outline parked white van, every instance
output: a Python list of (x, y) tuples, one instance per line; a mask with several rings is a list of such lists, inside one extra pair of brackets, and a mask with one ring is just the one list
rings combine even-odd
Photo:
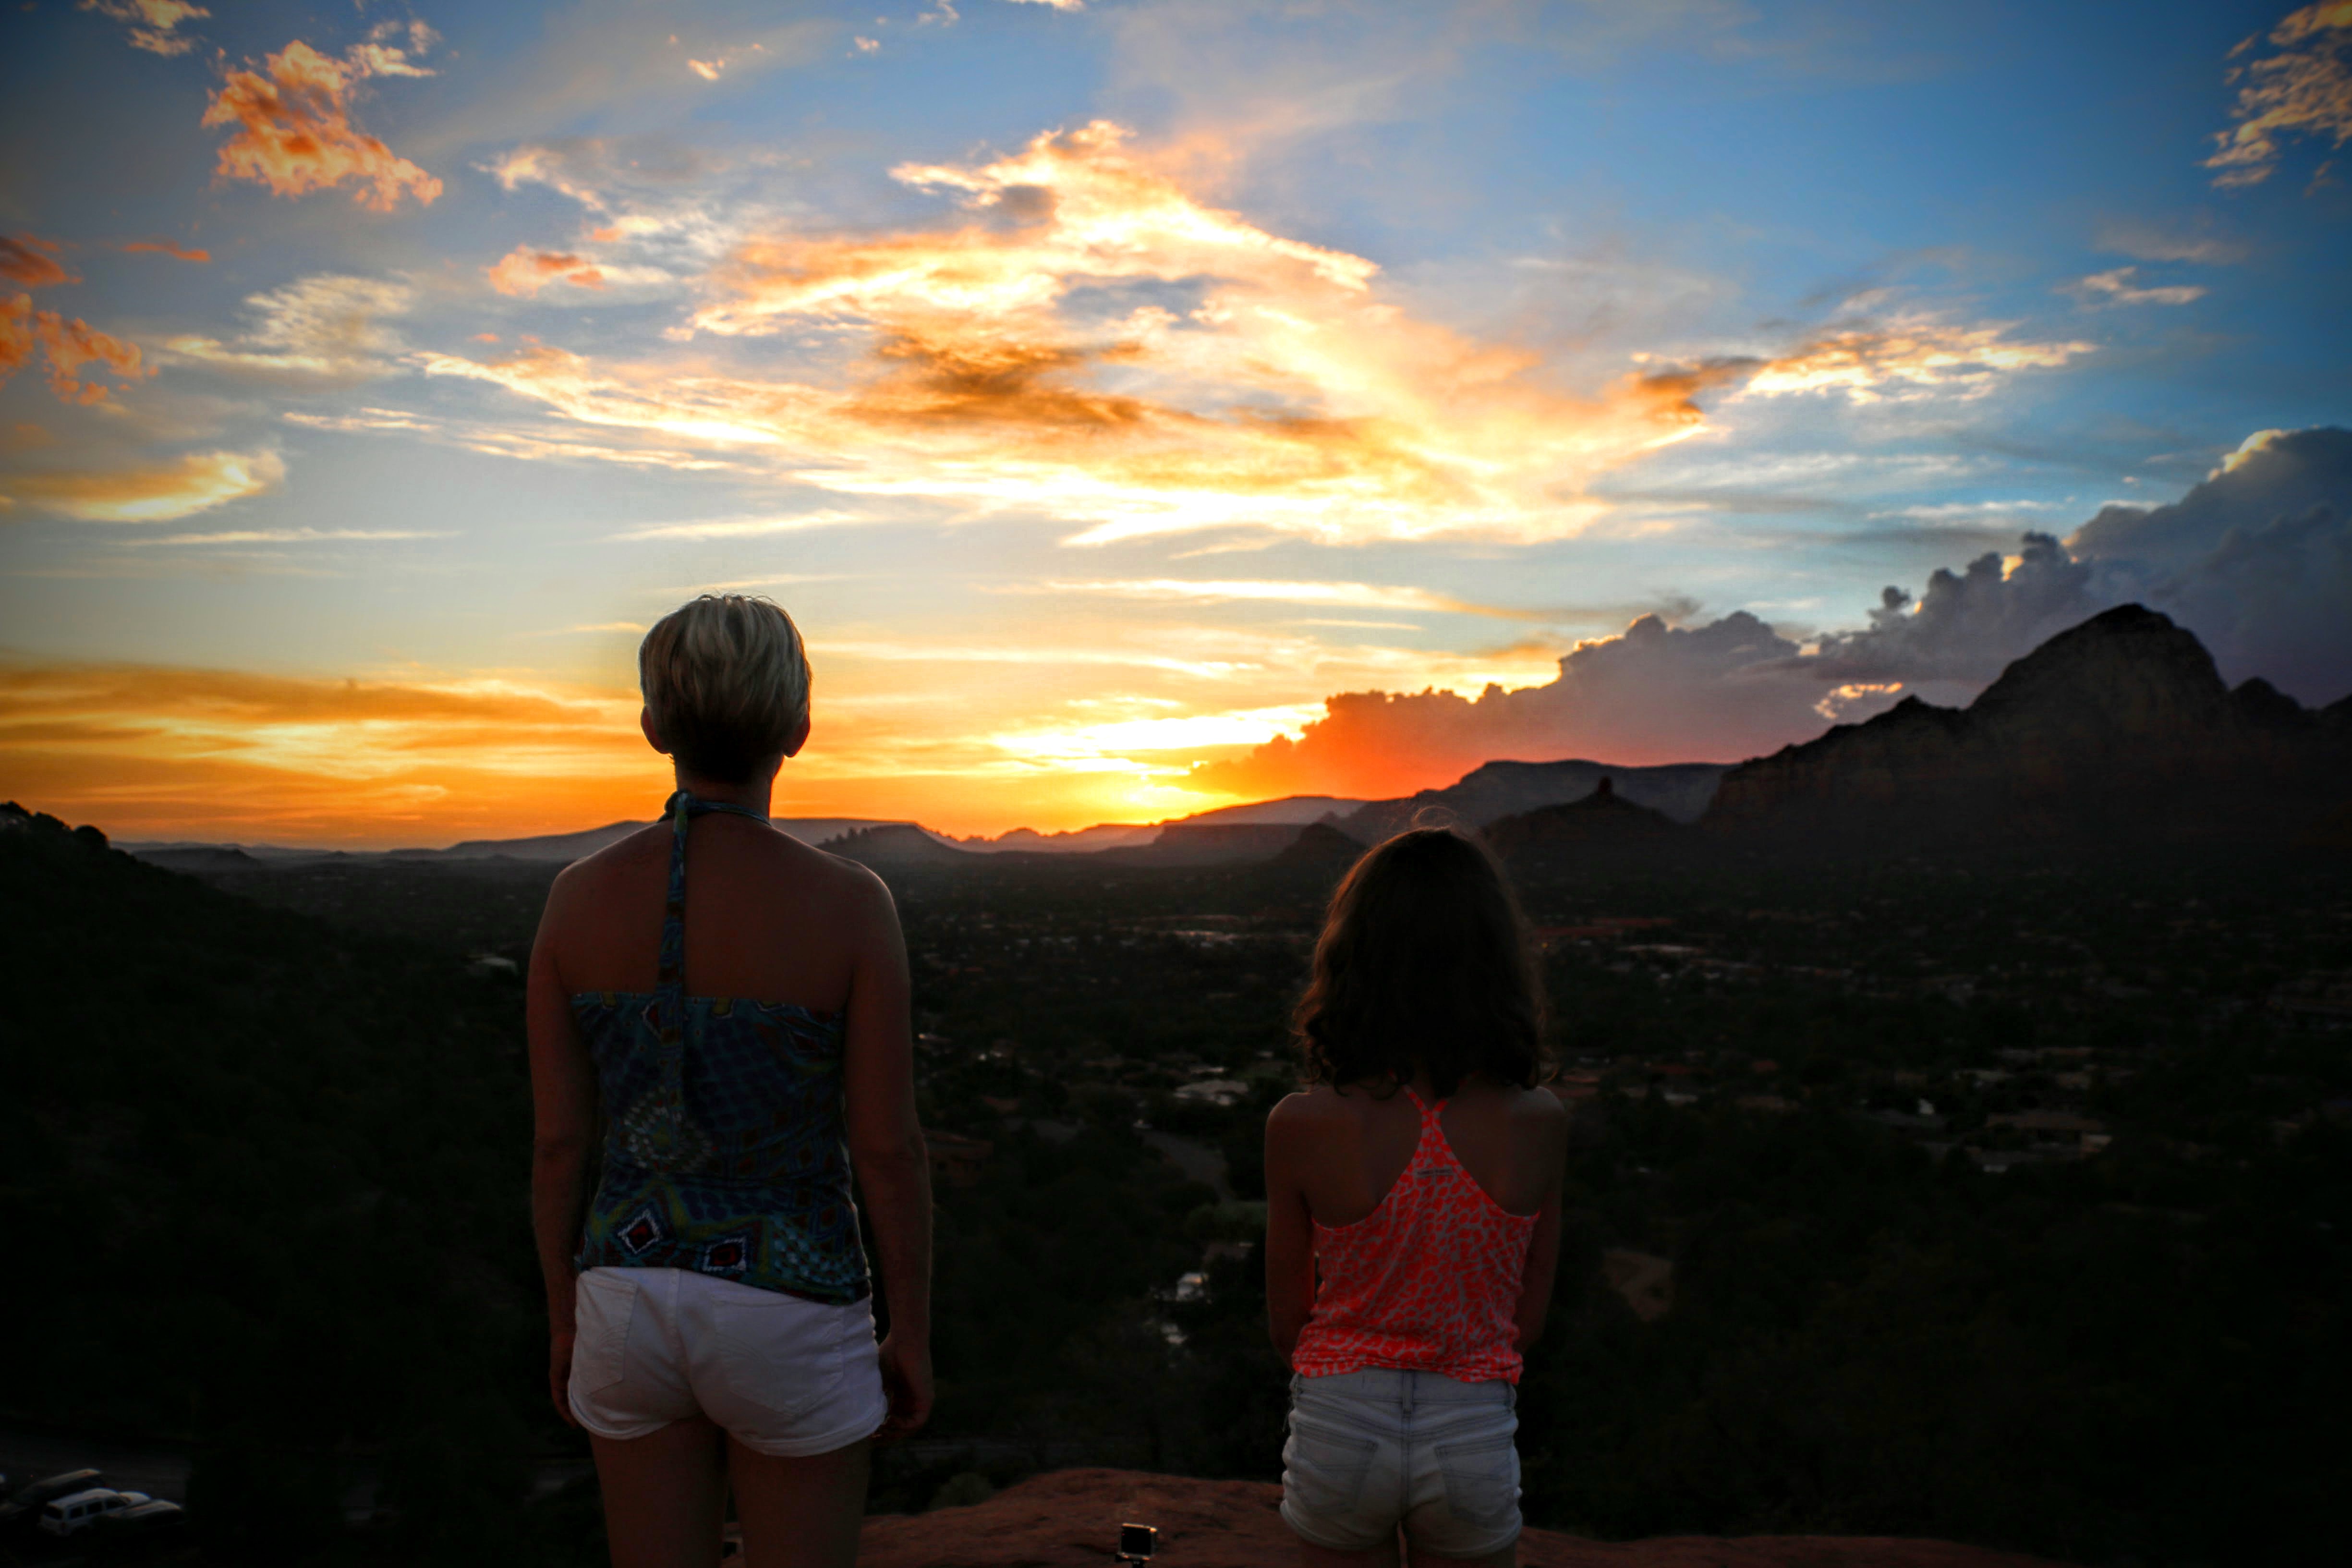
[(93, 1487), (50, 1501), (43, 1509), (38, 1521), (41, 1531), (56, 1536), (69, 1536), (94, 1524), (100, 1517), (152, 1500), (145, 1493)]

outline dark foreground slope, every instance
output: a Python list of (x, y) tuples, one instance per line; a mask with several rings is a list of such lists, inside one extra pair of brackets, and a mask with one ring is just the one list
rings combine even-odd
[(2332, 814), (2352, 797), (2352, 698), (2314, 713), (2258, 679), (2229, 689), (2199, 639), (2163, 616), (2132, 604), (2106, 612), (2053, 637), (2013, 664), (1966, 710), (1939, 709), (1909, 698), (1885, 714), (1738, 766), (1725, 775), (1701, 826), (1718, 838), (1814, 850), (1968, 847), (1983, 854), (2032, 845), (2032, 852), (2259, 845), (2284, 848), (2324, 833)]
[(195, 1450), (191, 1510), (224, 1561), (259, 1561), (333, 1537), (355, 1453), (404, 1518), (405, 1547), (448, 1562), (521, 1550), (524, 1472), (547, 1429), (539, 1293), (525, 1204), (529, 1132), (518, 982), (469, 974), (462, 956), (388, 937), (356, 937), (226, 894), (9, 807), (0, 812), (0, 982), (8, 998), (0, 1128), (0, 1182), (15, 1237), (0, 1307), (0, 1342), (9, 1347), (0, 1419), (142, 1438)]

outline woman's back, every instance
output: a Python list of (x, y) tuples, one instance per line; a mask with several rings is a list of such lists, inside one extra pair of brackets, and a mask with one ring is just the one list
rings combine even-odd
[(678, 793), (664, 827), (634, 836), (565, 874), (551, 894), (541, 948), (598, 1078), (600, 1101), (610, 1122), (603, 1170), (581, 1231), (579, 1268), (679, 1268), (823, 1301), (856, 1301), (867, 1289), (845, 1135), (845, 1016), (860, 967), (861, 913), (887, 912), (887, 895), (864, 869), (797, 845), (750, 809)]
[[(696, 819), (687, 845), (684, 977), (686, 994), (791, 1004), (821, 1014), (843, 1011), (872, 917), (883, 904), (877, 880), (863, 868), (803, 845), (763, 823), (716, 813)], [(666, 820), (631, 836), (567, 869), (551, 897), (545, 939), (565, 992), (649, 994), (656, 989), (673, 845), (672, 825)]]

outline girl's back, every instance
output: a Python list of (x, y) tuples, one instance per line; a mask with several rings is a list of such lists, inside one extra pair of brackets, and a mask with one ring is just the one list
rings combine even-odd
[(1540, 1328), (1557, 1231), (1557, 1199), (1566, 1115), (1550, 1091), (1466, 1079), (1452, 1097), (1438, 1097), (1424, 1073), (1417, 1085), (1317, 1087), (1286, 1100), (1268, 1121), (1269, 1255), (1311, 1254), (1313, 1279), (1295, 1279), (1283, 1304), (1312, 1301), (1286, 1348), (1297, 1373), (1318, 1378), (1372, 1367), (1433, 1373), (1464, 1382), (1517, 1381), (1523, 1342)]
[[(1393, 1188), (1412, 1161), (1422, 1136), (1422, 1118), (1413, 1095), (1423, 1104), (1438, 1100), (1425, 1073), (1412, 1086), (1412, 1095), (1318, 1085), (1285, 1100), (1272, 1118), (1305, 1159), (1299, 1176), (1315, 1223), (1334, 1227), (1349, 1226), (1370, 1215)], [(1446, 1142), (1473, 1182), (1502, 1209), (1515, 1215), (1534, 1215), (1556, 1175), (1557, 1133), (1564, 1121), (1561, 1105), (1548, 1089), (1525, 1089), (1480, 1079), (1466, 1079), (1445, 1102), (1438, 1120)]]
[(1310, 1086), (1276, 1106), (1266, 1126), (1266, 1283), (1270, 1332), (1295, 1372), (1281, 1510), (1313, 1561), (1393, 1564), (1400, 1527), (1415, 1554), (1508, 1563), (1519, 1527), (1514, 1384), (1547, 1312), (1557, 1249), (1567, 1115), (1541, 1079), (1542, 998), (1521, 918), (1497, 868), (1475, 843), (1445, 830), (1412, 830), (1370, 851), (1336, 890), (1296, 1023)]

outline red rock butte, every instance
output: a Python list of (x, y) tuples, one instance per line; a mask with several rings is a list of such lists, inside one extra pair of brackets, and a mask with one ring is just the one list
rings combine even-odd
[[(861, 1568), (1102, 1568), (1111, 1562), (1121, 1522), (1153, 1524), (1160, 1531), (1154, 1568), (1291, 1568), (1297, 1561), (1296, 1541), (1277, 1513), (1281, 1488), (1267, 1482), (1200, 1479), (1103, 1468), (1079, 1468), (1036, 1476), (974, 1506), (940, 1509), (919, 1516), (883, 1516), (866, 1521), (857, 1560)], [(2050, 1560), (1932, 1540), (1836, 1536), (1675, 1537), (1618, 1543), (1531, 1529), (1522, 1536), (1518, 1561), (1528, 1568), (2063, 1568)]]

